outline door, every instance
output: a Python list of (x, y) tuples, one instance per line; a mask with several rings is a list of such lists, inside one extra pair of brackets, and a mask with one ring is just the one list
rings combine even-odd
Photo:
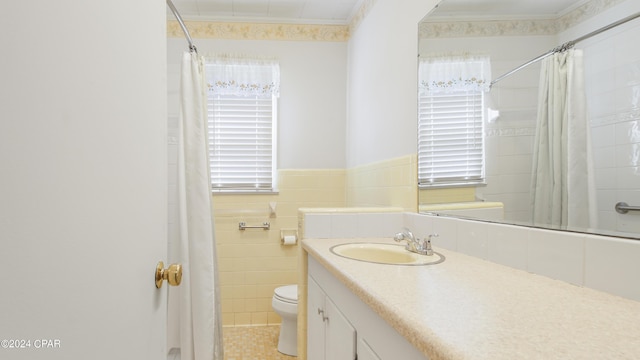
[(308, 277), (307, 321), (307, 360), (325, 360), (325, 305), (325, 296), (326, 296), (317, 283), (313, 279), (312, 277)]
[(357, 350), (358, 354), (358, 360), (381, 360), (379, 356), (378, 356), (364, 339), (360, 338), (358, 342)]
[(325, 310), (327, 314), (326, 326), (326, 360), (352, 360), (356, 359), (356, 331), (355, 329), (329, 297), (325, 298)]
[(11, 53), (2, 60), (0, 94), (0, 266), (0, 359), (58, 360), (115, 359), (158, 360), (166, 357), (166, 285), (159, 290), (154, 287), (155, 263), (166, 258), (166, 177), (166, 11), (164, 2), (116, 0), (99, 2), (33, 0), (28, 2), (13, 2), (0, 25), (0, 46)]

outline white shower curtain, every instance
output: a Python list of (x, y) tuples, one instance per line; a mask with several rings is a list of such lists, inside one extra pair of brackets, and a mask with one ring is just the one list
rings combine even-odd
[(543, 60), (540, 81), (537, 126), (534, 148), (531, 199), (534, 224), (547, 225), (565, 228), (591, 228), (597, 226), (596, 221), (595, 192), (591, 155), (590, 127), (587, 117), (582, 55), (582, 50), (570, 50), (554, 54)]
[(182, 360), (223, 360), (222, 328), (215, 248), (214, 226), (212, 214), (211, 190), (208, 161), (206, 92), (204, 72), (204, 59), (195, 52), (183, 54), (182, 66), (180, 110), (180, 146), (178, 152), (178, 185), (180, 241), (180, 257), (183, 268), (183, 282), (180, 286), (180, 344)]

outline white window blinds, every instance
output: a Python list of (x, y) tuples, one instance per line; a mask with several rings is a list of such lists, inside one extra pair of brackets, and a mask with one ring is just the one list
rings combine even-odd
[(228, 190), (265, 191), (272, 191), (274, 182), (274, 161), (275, 155), (273, 118), (275, 113), (276, 103), (275, 98), (263, 98), (255, 96), (221, 95), (211, 94), (208, 100), (209, 126), (209, 155), (212, 189), (220, 191)]
[(276, 190), (276, 169), (277, 99), (279, 84), (279, 66), (272, 61), (237, 59), (224, 58), (211, 60), (207, 59), (208, 101), (208, 130), (210, 173), (213, 192), (270, 192)]
[(484, 92), (488, 90), (491, 77), (489, 61), (488, 57), (478, 57), (463, 56), (459, 57), (433, 57), (420, 61), (419, 81), (418, 170), (419, 187), (468, 185), (484, 183), (485, 177), (484, 146)]
[(419, 185), (423, 187), (428, 186), (482, 183), (484, 179), (483, 108), (483, 93), (479, 91), (426, 94), (420, 96), (418, 157), (419, 177)]

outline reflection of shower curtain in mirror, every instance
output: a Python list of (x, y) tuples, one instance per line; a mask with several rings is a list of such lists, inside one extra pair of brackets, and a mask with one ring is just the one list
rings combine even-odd
[(591, 228), (597, 226), (596, 221), (595, 190), (592, 171), (590, 129), (586, 108), (582, 54), (582, 50), (570, 50), (560, 53), (556, 53), (543, 60), (540, 81), (537, 126), (534, 147), (531, 192), (531, 201), (534, 224), (542, 224), (563, 227)]
[(223, 360), (222, 327), (219, 290), (216, 260), (215, 237), (211, 203), (211, 189), (208, 162), (206, 93), (204, 71), (204, 59), (195, 52), (184, 52), (182, 66), (180, 116), (180, 145), (178, 153), (178, 179), (180, 242), (181, 261), (183, 266), (183, 281), (179, 288), (181, 294), (180, 303), (180, 340), (181, 360)]

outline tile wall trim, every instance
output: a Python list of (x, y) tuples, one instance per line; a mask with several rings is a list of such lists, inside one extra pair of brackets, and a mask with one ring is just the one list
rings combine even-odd
[(404, 221), (403, 215), (405, 209), (394, 207), (355, 207), (351, 208), (301, 208), (299, 211), (299, 233), (304, 238), (347, 238), (370, 237), (391, 237), (396, 233), (402, 229)]

